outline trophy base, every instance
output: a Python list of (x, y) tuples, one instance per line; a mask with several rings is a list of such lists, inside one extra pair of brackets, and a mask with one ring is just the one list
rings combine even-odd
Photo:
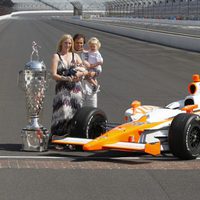
[(43, 126), (42, 128), (34, 129), (28, 129), (26, 128), (22, 129), (21, 133), (22, 139), (22, 150), (27, 151), (31, 151), (40, 152), (47, 151), (48, 149), (49, 136), (49, 132)]

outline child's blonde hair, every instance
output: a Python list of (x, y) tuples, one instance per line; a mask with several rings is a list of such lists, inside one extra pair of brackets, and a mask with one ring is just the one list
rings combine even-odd
[(93, 37), (89, 39), (87, 43), (89, 45), (93, 44), (97, 45), (97, 48), (100, 49), (101, 45), (100, 41), (97, 39), (99, 38)]

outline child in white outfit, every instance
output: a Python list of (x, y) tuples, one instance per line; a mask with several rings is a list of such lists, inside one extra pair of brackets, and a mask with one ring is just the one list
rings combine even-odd
[(88, 44), (89, 49), (88, 52), (88, 61), (84, 60), (83, 63), (87, 68), (90, 74), (90, 78), (87, 79), (88, 82), (92, 85), (93, 91), (94, 92), (98, 92), (100, 87), (98, 83), (97, 78), (100, 74), (102, 71), (102, 66), (101, 66), (103, 63), (103, 59), (99, 51), (100, 47), (101, 47), (101, 43), (100, 42), (96, 37), (93, 37), (89, 39)]

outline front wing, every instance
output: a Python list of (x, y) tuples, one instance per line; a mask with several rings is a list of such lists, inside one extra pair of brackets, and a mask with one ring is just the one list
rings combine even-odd
[[(149, 143), (143, 144), (143, 143), (125, 142), (117, 142), (115, 143), (102, 145), (102, 149), (105, 150), (109, 149), (125, 151), (138, 151), (147, 153), (153, 155), (159, 155), (160, 153), (161, 147), (160, 142), (153, 143)], [(79, 138), (67, 137), (63, 139), (53, 140), (52, 143), (61, 144), (81, 145), (83, 146), (83, 150), (89, 151), (91, 150), (87, 148), (87, 144), (91, 142), (93, 140), (91, 139)]]

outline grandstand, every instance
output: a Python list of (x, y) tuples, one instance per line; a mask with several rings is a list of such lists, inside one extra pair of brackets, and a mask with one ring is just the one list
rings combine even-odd
[(13, 2), (10, 0), (0, 0), (0, 15), (4, 15), (9, 13), (13, 11), (12, 10)]
[(166, 18), (171, 19), (185, 19), (200, 20), (200, 0), (12, 0), (15, 4), (15, 10), (73, 10), (74, 5), (81, 5), (83, 13), (86, 12), (105, 11), (107, 17), (123, 17), (146, 18), (155, 18), (162, 19)]
[(13, 1), (15, 4), (15, 10), (21, 11), (22, 10), (63, 10), (73, 10), (73, 6), (72, 3), (74, 2), (78, 2), (83, 5), (82, 6), (84, 11), (88, 11), (101, 10), (105, 11), (105, 6), (103, 2), (105, 2), (106, 1), (96, 0), (13, 0)]
[(69, 1), (65, 0), (54, 1), (46, 0), (12, 0), (15, 4), (14, 9), (18, 11), (33, 10), (72, 10), (73, 8)]

